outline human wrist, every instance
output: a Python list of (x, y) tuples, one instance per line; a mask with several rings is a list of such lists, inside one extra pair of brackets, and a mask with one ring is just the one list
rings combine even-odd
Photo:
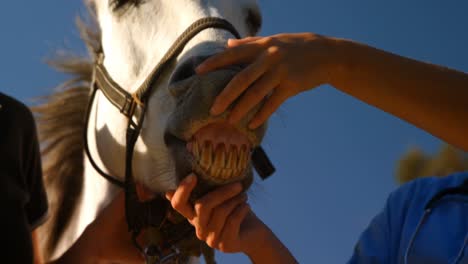
[(270, 243), (276, 238), (272, 231), (262, 222), (260, 226), (252, 233), (249, 239), (246, 243), (243, 243), (243, 248), (242, 252), (247, 255), (251, 259), (257, 259), (259, 255), (263, 254), (263, 252), (271, 247)]
[(346, 39), (334, 38), (329, 37), (327, 41), (330, 52), (329, 53), (329, 58), (328, 69), (326, 78), (327, 84), (331, 85), (335, 87), (344, 82), (344, 80), (355, 63), (354, 56), (355, 43)]
[(308, 83), (307, 88), (311, 83), (314, 87), (318, 84), (328, 84), (332, 85), (339, 79), (344, 75), (344, 70), (347, 69), (348, 61), (347, 63), (348, 58), (346, 56), (352, 44), (349, 40), (319, 35), (312, 33), (304, 33), (302, 36), (302, 40), (305, 45), (305, 49), (302, 49), (304, 61), (309, 64), (304, 67), (309, 73), (310, 69), (314, 69), (314, 74), (304, 74), (305, 76), (309, 76), (309, 78), (306, 82)]
[(297, 264), (298, 262), (287, 248), (266, 225), (264, 228), (259, 229), (259, 232), (256, 237), (255, 242), (249, 249), (244, 252), (254, 264)]
[(335, 39), (334, 60), (332, 74), (329, 84), (338, 89), (349, 94), (354, 94), (353, 87), (351, 84), (356, 80), (364, 77), (369, 70), (370, 66), (367, 59), (374, 56), (373, 49), (369, 46), (351, 40), (343, 39)]

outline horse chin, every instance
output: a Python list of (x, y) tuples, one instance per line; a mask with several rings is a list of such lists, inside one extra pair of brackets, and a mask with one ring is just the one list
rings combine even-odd
[(198, 178), (197, 186), (192, 193), (192, 198), (196, 199), (206, 193), (218, 186), (240, 181), (246, 190), (252, 182), (253, 175), (250, 157), (250, 147), (245, 144), (241, 145), (237, 149), (234, 145), (226, 148), (224, 143), (220, 143), (215, 140), (204, 141), (197, 137), (198, 131), (188, 140), (181, 139), (171, 134), (166, 134), (166, 142), (167, 146), (171, 151), (176, 167), (176, 178), (180, 181), (191, 173), (195, 173)]

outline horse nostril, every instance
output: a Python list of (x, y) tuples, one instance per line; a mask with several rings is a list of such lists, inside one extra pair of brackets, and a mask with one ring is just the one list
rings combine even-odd
[(208, 58), (208, 56), (198, 56), (196, 57), (192, 57), (188, 59), (179, 66), (177, 68), (173, 74), (172, 75), (169, 83), (172, 84), (186, 79), (196, 74), (195, 69), (198, 65), (202, 63), (204, 60)]

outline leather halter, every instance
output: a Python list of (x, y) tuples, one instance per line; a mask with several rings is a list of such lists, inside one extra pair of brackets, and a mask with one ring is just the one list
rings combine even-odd
[[(145, 80), (135, 93), (130, 94), (113, 80), (103, 64), (104, 56), (101, 50), (97, 55), (91, 87), (91, 93), (86, 116), (86, 127), (84, 133), (84, 142), (86, 154), (95, 170), (106, 179), (125, 190), (125, 200), (126, 218), (129, 229), (133, 236), (135, 244), (142, 252), (141, 246), (136, 242), (136, 238), (142, 229), (149, 227), (160, 228), (164, 222), (169, 205), (167, 201), (160, 195), (150, 201), (140, 203), (136, 190), (136, 186), (132, 173), (132, 160), (135, 144), (139, 136), (146, 112), (146, 105), (153, 88), (161, 75), (173, 61), (182, 51), (187, 43), (200, 32), (208, 28), (216, 28), (226, 30), (233, 34), (236, 38), (241, 38), (234, 26), (224, 19), (213, 17), (207, 17), (196, 21), (180, 35), (165, 55)], [(89, 149), (87, 137), (88, 125), (92, 106), (97, 90), (101, 90), (105, 96), (128, 120), (126, 136), (125, 181), (121, 181), (103, 171), (96, 163), (92, 157)], [(275, 170), (262, 148), (258, 147), (252, 152), (252, 162), (259, 175), (264, 179), (270, 176)], [(162, 263), (169, 256), (161, 256), (156, 260)], [(189, 225), (186, 220), (185, 225)]]

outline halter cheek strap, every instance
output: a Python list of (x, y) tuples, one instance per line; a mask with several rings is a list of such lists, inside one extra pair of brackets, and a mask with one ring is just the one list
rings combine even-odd
[(98, 62), (95, 67), (95, 79), (97, 87), (103, 92), (106, 97), (114, 106), (118, 108), (120, 112), (128, 118), (130, 118), (135, 115), (137, 109), (139, 114), (143, 113), (142, 109), (144, 106), (143, 102), (138, 98), (136, 94), (131, 94), (123, 89), (112, 79), (102, 63), (104, 58), (103, 54), (99, 54)]

